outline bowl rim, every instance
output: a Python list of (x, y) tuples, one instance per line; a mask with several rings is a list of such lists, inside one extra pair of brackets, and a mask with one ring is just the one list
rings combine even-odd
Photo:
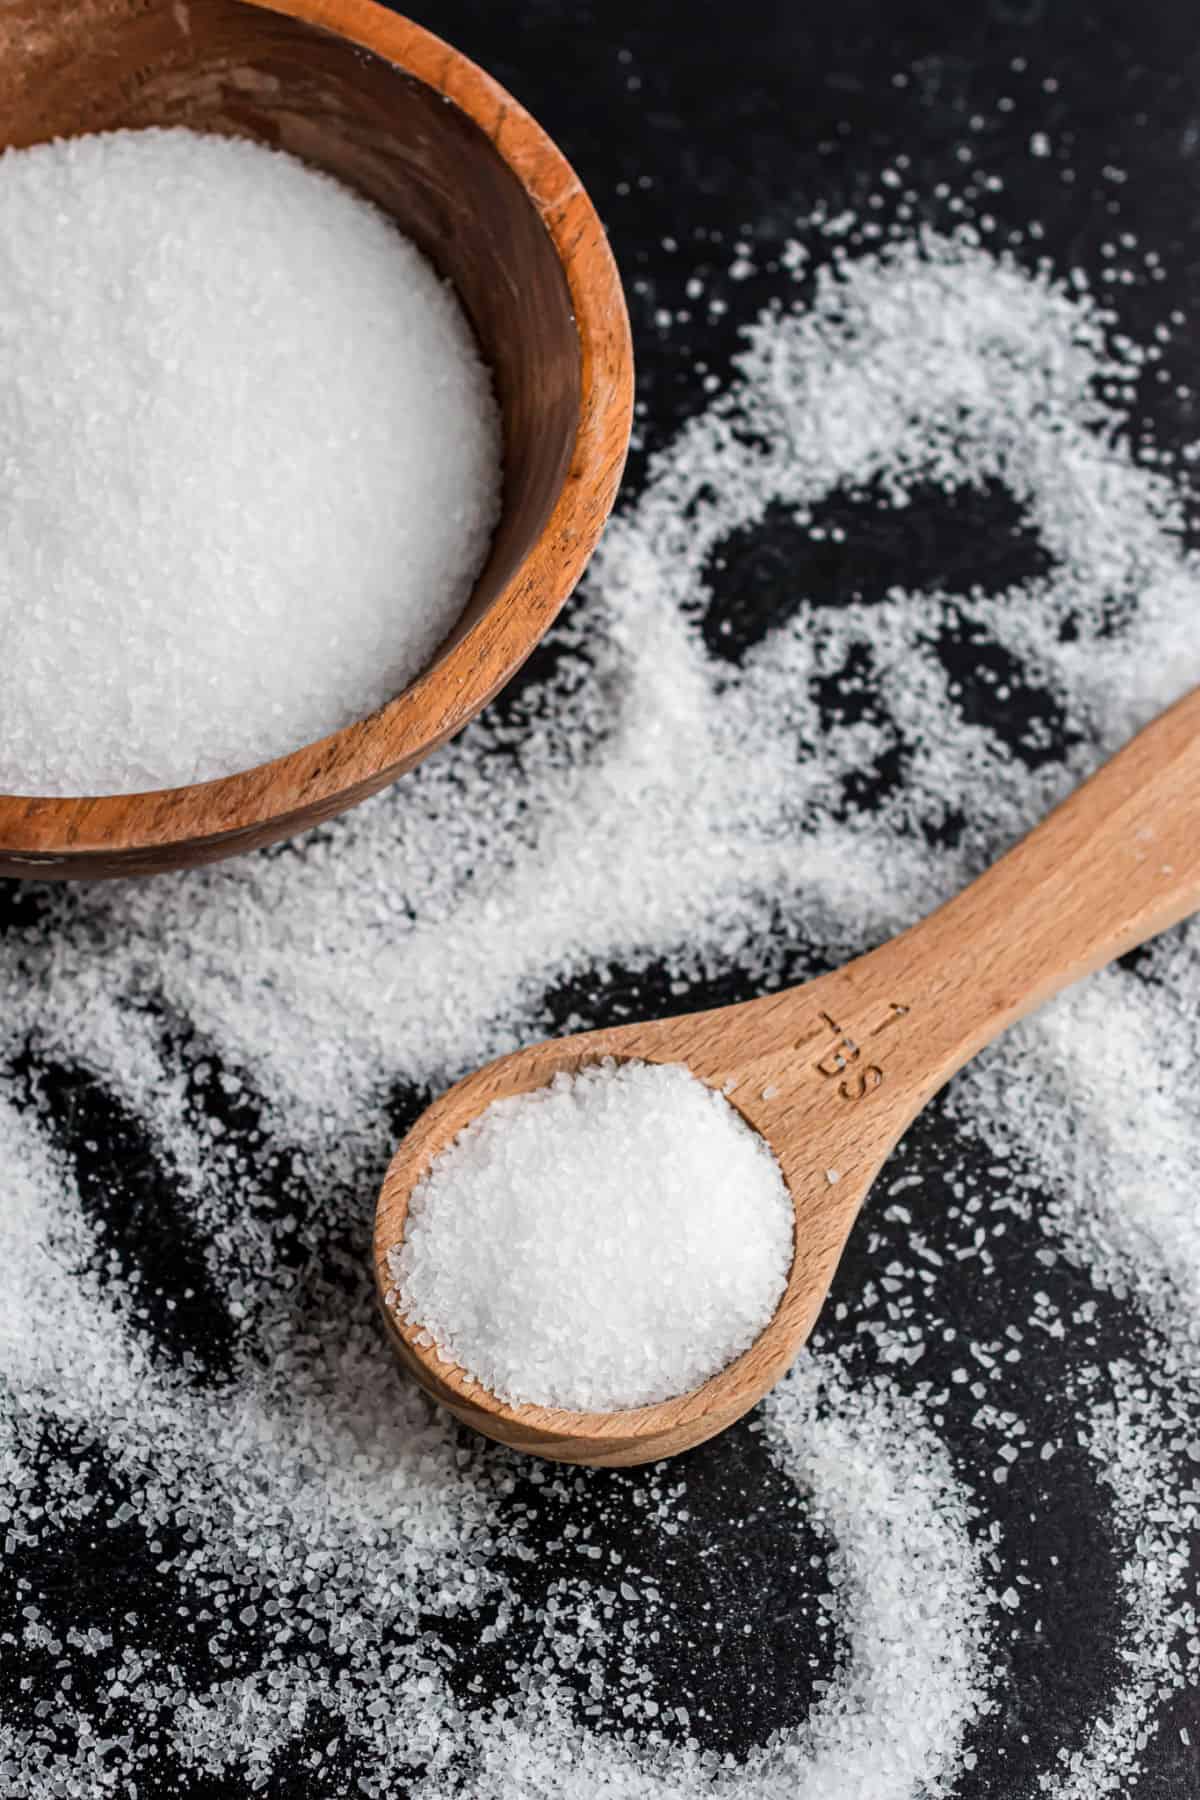
[(600, 219), (570, 163), (528, 112), (495, 80), (462, 53), (417, 23), (370, 0), (241, 0), (335, 35), (395, 65), (459, 108), (486, 134), (542, 219), (566, 279), (579, 340), (582, 390), (575, 439), (558, 495), (536, 541), (479, 619), (408, 687), (362, 720), (248, 770), (186, 786), (95, 796), (0, 796), (0, 872), (71, 873), (72, 862), (117, 864), (105, 873), (176, 867), (281, 838), (350, 808), (412, 767), (466, 725), (513, 675), (541, 639), (583, 572), (614, 502), (628, 449), (633, 413), (633, 356), (628, 316), (620, 277)]

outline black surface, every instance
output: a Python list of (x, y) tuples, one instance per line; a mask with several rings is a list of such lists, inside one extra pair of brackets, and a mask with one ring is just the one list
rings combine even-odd
[[(696, 361), (725, 378), (743, 325), (780, 287), (769, 267), (801, 211), (861, 203), (898, 150), (930, 223), (953, 224), (934, 189), (962, 169), (955, 150), (967, 141), (1007, 183), (990, 203), (1004, 233), (1040, 216), (1046, 236), (1017, 253), (1099, 273), (1113, 217), (1108, 165), (1125, 170), (1119, 206), (1170, 269), (1170, 282), (1118, 295), (1127, 329), (1146, 340), (1168, 309), (1200, 304), (1200, 64), (1195, 7), (1166, 0), (895, 3), (847, 0), (827, 9), (747, 0), (735, 7), (601, 0), (589, 5), (449, 0), (413, 12), (492, 70), (534, 113), (569, 154), (607, 220), (629, 292), (639, 363), (639, 444), (630, 463), (630, 492), (643, 480), (645, 456), (706, 402)], [(1038, 1233), (1013, 1229), (989, 1284), (949, 1257), (928, 1302), (975, 1340), (997, 1339), (1035, 1285), (1068, 1311), (1084, 1295), (1098, 1304), (1093, 1326), (1012, 1373), (1005, 1402), (1026, 1419), (1033, 1439), (1066, 1437), (1054, 1464), (1017, 1463), (1004, 1504), (1007, 1536), (997, 1588), (1025, 1573), (1050, 1594), (1037, 1633), (1022, 1624), (1000, 1648), (1008, 1664), (999, 1709), (973, 1732), (977, 1762), (955, 1789), (961, 1800), (1021, 1800), (1060, 1750), (1078, 1745), (1118, 1675), (1118, 1553), (1090, 1459), (1071, 1441), (1066, 1393), (1076, 1363), (1139, 1355), (1144, 1333), (1133, 1308), (1092, 1291), (1069, 1265), (1037, 1262)], [(703, 1743), (735, 1754), (799, 1718), (838, 1654), (835, 1628), (818, 1629), (821, 1544), (754, 1433), (744, 1426), (686, 1459), (692, 1526), (677, 1539), (654, 1535), (633, 1503), (634, 1476), (596, 1475), (596, 1532), (660, 1582), (669, 1615), (652, 1658), (658, 1701), (687, 1707)], [(169, 1257), (161, 1239), (173, 1182), (140, 1129), (85, 1071), (54, 1067), (37, 1078), (110, 1252), (145, 1282), (146, 1330), (164, 1358), (191, 1356), (192, 1379), (220, 1386), (235, 1330), (171, 1214)], [(830, 521), (853, 530), (857, 556), (818, 563), (807, 531), (802, 545), (822, 606), (883, 593), (893, 582), (961, 590), (964, 569), (987, 591), (1042, 572), (1046, 555), (1001, 489), (965, 496), (921, 494), (902, 516), (861, 499), (832, 502)], [(171, 1597), (133, 1523), (57, 1548), (55, 1565), (0, 1564), (0, 1606), (17, 1608), (26, 1580), (62, 1625), (136, 1607), (151, 1638), (172, 1643)], [(964, 618), (947, 626), (942, 648), (960, 683), (959, 705), (1026, 756), (1060, 758), (1067, 745), (1052, 697)], [(735, 662), (783, 613), (795, 526), (782, 515), (724, 550), (727, 567), (704, 628), (712, 653)], [(1146, 1800), (1193, 1800), (1200, 1791), (1200, 1706), (1187, 1692), (1156, 1719), (1137, 1791)], [(681, 1005), (652, 967), (546, 995), (547, 1025), (579, 1012), (597, 1023)], [(905, 1174), (948, 1172), (985, 1193), (987, 1155), (936, 1105), (897, 1153)], [(654, 315), (687, 306), (683, 284), (706, 264), (721, 278), (737, 237), (753, 245), (763, 272), (743, 284), (727, 314), (664, 332)], [(1138, 406), (1167, 446), (1200, 437), (1197, 403), (1147, 373)], [(554, 1504), (523, 1481), (550, 1554), (513, 1572), (526, 1593), (572, 1568)], [(867, 1311), (891, 1226), (874, 1217), (875, 1245), (856, 1235), (838, 1284)], [(960, 1242), (961, 1222), (944, 1212), (939, 1182), (924, 1178), (905, 1195), (918, 1229), (943, 1251)], [(951, 1387), (944, 1438), (968, 1474), (983, 1465), (971, 1395)], [(197, 1800), (242, 1789), (181, 1773), (166, 1755), (138, 1792)], [(843, 800), (866, 808), (904, 776), (900, 742)], [(465, 1646), (464, 1681), (482, 1672), (489, 1697), (505, 1692), (513, 1640), (502, 1656)], [(830, 708), (874, 705), (867, 657), (824, 696)], [(0, 1660), (0, 1693), (9, 1709), (36, 1701), (36, 1658), (18, 1669)], [(39, 890), (8, 883), (0, 892), (0, 926), (38, 919)], [(1070, 182), (1028, 158), (1032, 130), (1070, 147)], [(896, 1382), (944, 1381), (962, 1349), (950, 1343)], [(735, 972), (681, 1004), (740, 998), (750, 990)], [(502, 704), (513, 717), (555, 652), (549, 647)], [(255, 1108), (249, 1098), (228, 1125), (251, 1158)], [(282, 1768), (267, 1792), (280, 1797), (314, 1792)], [(1177, 339), (1164, 360), (1184, 379), (1191, 345)], [(398, 1129), (426, 1097), (401, 1094), (394, 1105)], [(865, 1379), (873, 1362), (868, 1338), (853, 1352)], [(190, 1287), (186, 1308), (165, 1308), (164, 1294)], [(802, 944), (785, 975), (810, 972)], [(16, 1675), (33, 1672), (33, 1691), (19, 1695)], [(1001, 674), (1011, 696), (1001, 708), (994, 695)], [(936, 830), (953, 837), (952, 809)]]

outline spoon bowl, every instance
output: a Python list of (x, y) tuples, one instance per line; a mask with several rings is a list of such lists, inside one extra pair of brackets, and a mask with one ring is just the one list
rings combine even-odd
[[(1200, 695), (1197, 690), (1155, 721), (977, 881), (911, 929), (841, 968), (798, 987), (727, 1007), (549, 1041), (501, 1058), (457, 1083), (422, 1114), (390, 1164), (377, 1206), (374, 1273), (389, 1333), (401, 1360), (425, 1390), (466, 1424), (515, 1448), (561, 1461), (618, 1467), (656, 1460), (694, 1446), (741, 1417), (782, 1376), (814, 1327), (856, 1217), (883, 1163), (912, 1119), (955, 1072), (1000, 1032), (1067, 986), (1200, 907)], [(418, 1320), (400, 1319), (391, 1302), (390, 1253), (403, 1239), (410, 1194), (437, 1155), (494, 1101), (544, 1086), (556, 1076), (608, 1057), (685, 1065), (694, 1076), (722, 1092), (774, 1151), (795, 1206), (794, 1253), (785, 1293), (771, 1319), (750, 1348), (699, 1388), (661, 1403), (613, 1412), (578, 1412), (502, 1402), (437, 1352)]]
[[(873, 1155), (859, 1137), (851, 1166), (846, 1118), (826, 1087), (804, 1079), (809, 1067), (794, 1051), (801, 1039), (837, 1058), (836, 1042), (821, 1017), (831, 977), (822, 977), (802, 988), (735, 1006), (547, 1041), (499, 1059), (458, 1082), (423, 1113), (397, 1150), (380, 1193), (376, 1227), (376, 1273), (385, 1321), (400, 1359), (424, 1389), (465, 1423), (522, 1451), (569, 1462), (618, 1467), (671, 1455), (717, 1433), (751, 1407), (783, 1374), (813, 1327), (859, 1204), (892, 1145), (884, 1133)], [(569, 1075), (606, 1058), (684, 1065), (707, 1085), (721, 1090), (746, 1121), (772, 1145), (796, 1207), (795, 1247), (787, 1288), (767, 1327), (746, 1351), (700, 1387), (682, 1396), (642, 1407), (608, 1412), (583, 1412), (502, 1402), (427, 1344), (420, 1320), (401, 1320), (390, 1303), (389, 1253), (402, 1241), (411, 1192), (436, 1157), (493, 1102), (545, 1086), (560, 1072)]]

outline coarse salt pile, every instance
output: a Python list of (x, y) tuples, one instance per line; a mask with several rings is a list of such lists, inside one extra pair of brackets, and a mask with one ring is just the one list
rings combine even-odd
[(396, 1309), (423, 1325), (438, 1350), (503, 1400), (586, 1410), (636, 1407), (688, 1392), (716, 1373), (750, 1345), (768, 1322), (784, 1290), (792, 1252), (794, 1209), (771, 1151), (724, 1099), (680, 1066), (608, 1061), (569, 1076), (560, 1073), (547, 1088), (495, 1102), (440, 1155), (411, 1196), (405, 1240), (389, 1258)]
[(0, 155), (0, 615), (6, 674), (0, 717), (0, 791), (43, 794), (130, 791), (221, 776), (292, 750), (362, 717), (396, 694), (422, 669), (461, 612), (486, 553), (500, 503), (500, 422), (489, 379), (455, 294), (382, 213), (330, 178), (260, 145), (180, 130), (145, 130), (67, 140)]

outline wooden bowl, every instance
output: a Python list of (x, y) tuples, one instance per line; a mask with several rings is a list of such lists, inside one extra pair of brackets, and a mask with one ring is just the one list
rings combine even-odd
[(435, 36), (368, 0), (6, 0), (0, 8), (0, 144), (25, 146), (54, 137), (116, 128), (173, 125), (249, 137), (294, 152), (380, 204), (455, 285), (492, 370), (503, 415), (506, 459), (503, 511), (488, 560), (466, 610), (430, 668), (399, 696), (360, 722), (284, 757), (224, 779), (135, 795), (70, 798), (0, 797), (0, 875), (116, 876), (196, 865), (279, 839), (354, 805), (414, 765), (468, 722), (513, 674), (543, 635), (581, 574), (614, 500), (629, 440), (633, 386), (630, 336), (620, 281), (599, 220), (569, 165), (527, 113), (481, 70)]

